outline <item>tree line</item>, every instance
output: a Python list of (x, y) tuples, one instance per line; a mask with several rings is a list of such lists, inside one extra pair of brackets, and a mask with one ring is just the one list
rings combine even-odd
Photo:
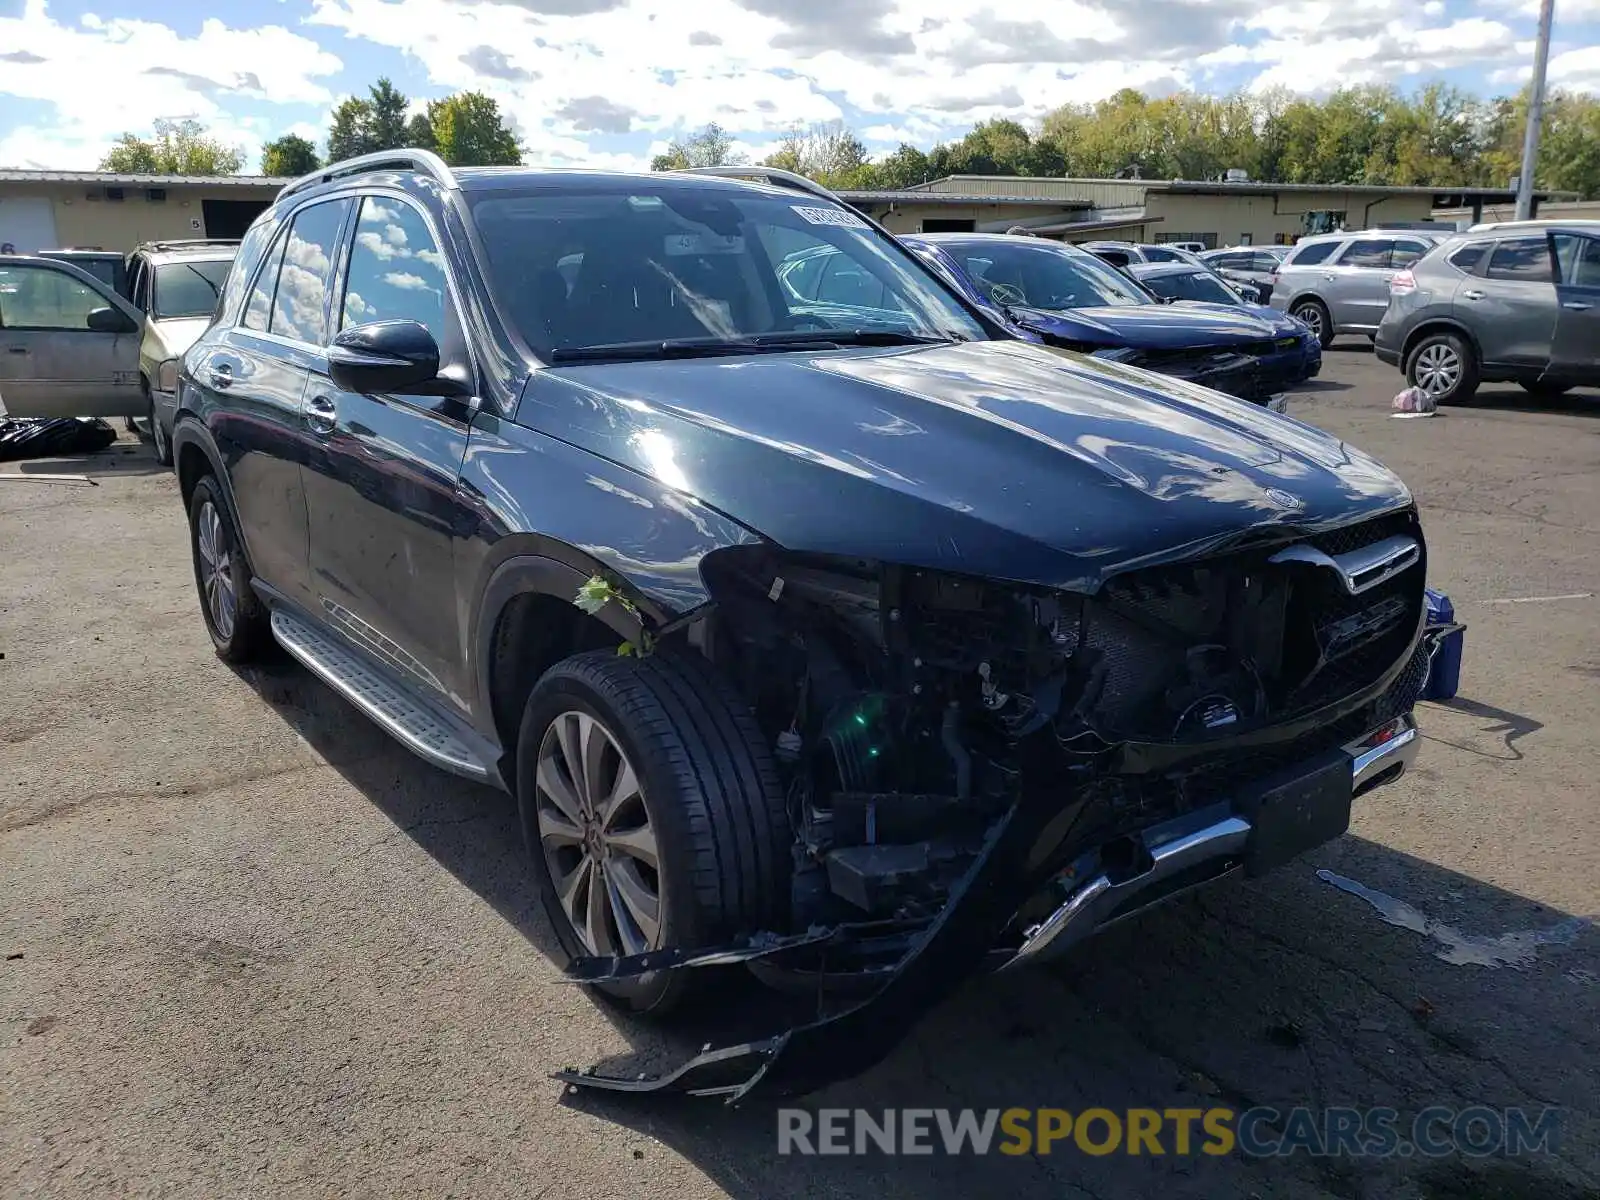
[[(859, 138), (841, 123), (792, 128), (762, 164), (798, 171), (836, 189), (899, 189), (954, 174), (1212, 180), (1237, 167), (1262, 182), (1501, 187), (1513, 186), (1520, 167), (1528, 95), (1482, 100), (1449, 85), (1433, 84), (1408, 97), (1384, 85), (1343, 88), (1319, 100), (1280, 90), (1219, 96), (1184, 93), (1155, 98), (1128, 88), (1094, 104), (1066, 105), (1049, 113), (1034, 130), (1006, 118), (979, 123), (960, 140), (923, 149), (906, 143), (874, 162)], [(1547, 95), (1536, 183), (1541, 187), (1600, 197), (1600, 98), (1557, 90)], [(715, 122), (674, 142), (651, 162), (654, 170), (738, 163), (732, 136)]]
[[(291, 133), (264, 145), (259, 173), (269, 176), (297, 176), (314, 171), (323, 165), (367, 153), (402, 148), (431, 149), (452, 166), (517, 165), (522, 160), (522, 149), (493, 97), (469, 90), (427, 103), (426, 111), (408, 115), (411, 101), (386, 78), (380, 78), (363, 97), (347, 97), (334, 111), (326, 138), (327, 158), (320, 157), (315, 143)], [(200, 175), (236, 174), (244, 168), (244, 153), (209, 135), (205, 126), (195, 121), (156, 121), (152, 138), (125, 132), (100, 163), (99, 170), (123, 173)]]

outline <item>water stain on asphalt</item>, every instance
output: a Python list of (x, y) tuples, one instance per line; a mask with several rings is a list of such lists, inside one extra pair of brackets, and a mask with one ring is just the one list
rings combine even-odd
[(1319, 879), (1366, 901), (1386, 923), (1415, 932), (1437, 943), (1434, 953), (1438, 959), (1456, 965), (1474, 965), (1495, 968), (1508, 966), (1523, 971), (1535, 962), (1542, 946), (1570, 946), (1593, 922), (1587, 918), (1572, 916), (1546, 929), (1510, 931), (1493, 937), (1463, 933), (1428, 916), (1412, 905), (1354, 880), (1322, 868), (1316, 873)]

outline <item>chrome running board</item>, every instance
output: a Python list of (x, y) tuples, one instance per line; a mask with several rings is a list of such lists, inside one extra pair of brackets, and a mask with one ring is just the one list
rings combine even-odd
[(274, 608), (271, 619), (272, 634), (284, 649), (412, 752), (440, 768), (475, 781), (498, 784), (497, 774), (471, 746), (467, 738), (441, 717), (402, 690), (358, 654), (315, 626), (282, 608)]

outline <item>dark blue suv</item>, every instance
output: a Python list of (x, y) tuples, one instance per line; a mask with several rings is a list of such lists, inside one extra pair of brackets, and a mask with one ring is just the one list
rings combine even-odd
[[(1344, 831), (1355, 797), (1400, 775), (1419, 745), (1410, 713), (1422, 681), (1424, 545), (1411, 495), (1380, 463), (1314, 428), (1189, 383), (1017, 338), (879, 227), (811, 182), (760, 168), (761, 182), (688, 173), (646, 175), (449, 168), (429, 153), (402, 151), (340, 163), (289, 185), (246, 235), (210, 326), (184, 358), (173, 441), (204, 618), (220, 655), (236, 663), (280, 645), (424, 760), (514, 794), (539, 885), (575, 978), (638, 1010), (667, 1011), (716, 975), (739, 969), (809, 998), (801, 1024), (697, 1059), (661, 1080), (576, 1073), (584, 1085), (744, 1093), (757, 1083), (800, 1091), (871, 1063), (960, 979), (989, 966), (1043, 961), (1125, 913), (1223, 873), (1264, 871)], [(787, 278), (813, 254), (861, 277), (850, 296), (807, 300)]]

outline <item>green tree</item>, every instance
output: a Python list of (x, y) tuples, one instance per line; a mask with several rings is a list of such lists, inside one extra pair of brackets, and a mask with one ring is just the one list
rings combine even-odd
[(99, 170), (123, 173), (171, 174), (203, 176), (237, 174), (243, 166), (244, 156), (240, 149), (228, 146), (208, 135), (204, 124), (191, 120), (176, 121), (156, 120), (152, 139), (143, 139), (132, 133), (124, 133), (100, 163)]
[(667, 171), (706, 166), (741, 165), (747, 161), (746, 156), (732, 152), (733, 137), (713, 121), (687, 137), (672, 140), (665, 153), (655, 156), (651, 164), (651, 171)]
[(339, 161), (363, 154), (406, 147), (413, 127), (406, 114), (410, 101), (385, 77), (381, 77), (369, 90), (367, 98), (346, 97), (335, 109), (328, 136), (329, 161)]
[(261, 161), (261, 171), (263, 175), (281, 177), (300, 176), (316, 170), (322, 165), (313, 143), (297, 135), (287, 134), (263, 146)]
[(764, 160), (763, 165), (789, 170), (808, 176), (827, 186), (845, 188), (866, 186), (871, 174), (865, 146), (855, 134), (839, 121), (804, 127), (794, 125), (781, 141), (779, 150)]
[(408, 122), (406, 130), (405, 143), (408, 147), (430, 150), (437, 149), (437, 143), (431, 121), (426, 113), (415, 113)]
[(521, 163), (521, 151), (516, 138), (503, 119), (496, 102), (489, 96), (476, 92), (462, 92), (429, 104), (427, 118), (439, 154), (449, 164), (455, 166), (516, 165)]
[(902, 142), (898, 148), (875, 165), (875, 185), (882, 188), (896, 190), (931, 181), (932, 175), (928, 155), (918, 148)]

